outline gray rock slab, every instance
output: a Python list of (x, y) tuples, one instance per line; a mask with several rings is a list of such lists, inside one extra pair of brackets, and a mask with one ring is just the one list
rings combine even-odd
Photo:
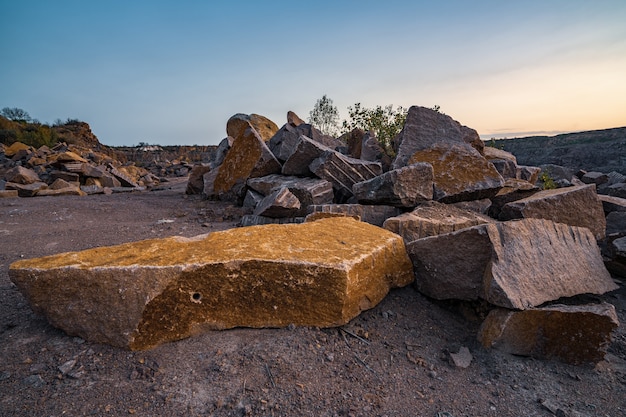
[(415, 207), (418, 203), (433, 199), (433, 168), (430, 164), (424, 163), (417, 163), (394, 170), (389, 171), (369, 180), (354, 184), (352, 190), (359, 203), (366, 204), (382, 204), (391, 205), (399, 207)]
[(371, 179), (382, 174), (382, 167), (380, 163), (361, 160), (348, 157), (336, 151), (327, 151), (310, 163), (309, 168), (317, 177), (327, 180), (332, 184), (334, 189), (344, 196), (349, 197), (353, 195), (352, 187), (357, 183)]
[(268, 217), (282, 218), (283, 217), (295, 217), (300, 212), (301, 206), (300, 202), (297, 197), (286, 188), (281, 188), (275, 190), (267, 196), (258, 204), (253, 213), (253, 215)]
[(525, 219), (516, 221), (484, 224), (446, 234), (419, 239), (407, 244), (407, 249), (415, 267), (417, 288), (426, 295), (438, 299), (485, 300), (494, 305), (519, 310), (537, 306), (546, 302), (586, 293), (599, 294), (618, 289), (605, 267), (594, 236), (588, 229), (541, 219)]
[(602, 205), (593, 185), (585, 185), (551, 190), (544, 190), (536, 193), (529, 197), (506, 204), (502, 207), (499, 218), (505, 220), (524, 218), (541, 218), (576, 226), (589, 228), (598, 240), (604, 238), (605, 234), (606, 222)]

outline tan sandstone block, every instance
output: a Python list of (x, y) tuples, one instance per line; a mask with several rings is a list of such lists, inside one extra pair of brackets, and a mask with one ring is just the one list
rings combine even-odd
[(401, 238), (383, 229), (348, 218), (331, 218), (298, 225), (269, 225), (235, 229), (188, 239), (176, 237), (143, 241), (14, 262), (10, 267), (10, 277), (29, 301), (34, 311), (45, 315), (51, 324), (87, 340), (133, 349), (146, 349), (164, 342), (181, 339), (206, 329), (223, 329), (235, 327), (278, 327), (293, 324), (325, 327), (341, 325), (380, 302), (391, 288), (406, 285), (413, 281), (412, 267)]

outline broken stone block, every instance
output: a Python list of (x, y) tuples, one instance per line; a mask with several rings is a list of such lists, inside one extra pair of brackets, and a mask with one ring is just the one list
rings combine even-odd
[(346, 200), (353, 195), (352, 188), (356, 183), (365, 181), (378, 176), (382, 174), (382, 167), (380, 163), (351, 158), (334, 151), (326, 151), (309, 165), (309, 169), (318, 177), (329, 181), (337, 192), (336, 196), (337, 198)]
[(484, 144), (476, 131), (460, 124), (449, 116), (428, 108), (417, 106), (413, 106), (409, 108), (403, 129), (393, 142), (394, 149), (397, 154), (390, 169), (397, 169), (410, 163), (409, 161), (416, 152), (429, 149), (437, 142), (445, 141), (449, 144), (456, 143), (465, 143), (471, 145), (481, 155), (484, 148)]
[(238, 113), (229, 118), (226, 127), (227, 135), (237, 140), (240, 136), (244, 135), (249, 126), (252, 126), (258, 134), (261, 139), (265, 142), (269, 141), (272, 136), (278, 131), (278, 126), (271, 120), (261, 115), (253, 114), (248, 115), (246, 114)]
[(487, 215), (492, 204), (491, 199), (481, 199), (479, 200), (464, 201), (448, 204), (451, 206), (456, 207), (460, 209), (478, 213), (481, 214)]
[(279, 188), (288, 188), (290, 192), (297, 197), (300, 202), (301, 208), (295, 216), (305, 216), (307, 213), (307, 207), (311, 205), (328, 204), (332, 203), (334, 196), (332, 184), (325, 180), (313, 178), (305, 178), (273, 174), (264, 177), (249, 179), (247, 182), (248, 187), (266, 196)]
[(609, 180), (607, 175), (601, 172), (587, 172), (580, 178), (583, 183), (588, 184), (594, 184), (597, 186), (608, 182), (608, 180)]
[(332, 152), (332, 149), (304, 135), (300, 135), (297, 140), (291, 148), (291, 152), (287, 157), (282, 168), (282, 174), (287, 176), (291, 175), (304, 176), (314, 176), (309, 167), (309, 166), (314, 160), (318, 158), (326, 152)]
[(14, 143), (4, 149), (4, 153), (6, 157), (11, 158), (21, 150), (32, 150), (32, 147), (21, 142), (14, 142)]
[(367, 161), (380, 162), (384, 172), (389, 171), (392, 161), (391, 157), (386, 153), (377, 137), (367, 131), (363, 136), (360, 152), (360, 158)]
[(488, 160), (493, 164), (496, 169), (504, 179), (516, 178), (517, 174), (517, 167), (515, 163), (509, 160), (501, 159), (492, 159)]
[(203, 192), (204, 187), (204, 183), (203, 176), (212, 169), (209, 165), (199, 164), (193, 166), (190, 173), (185, 193), (189, 195), (200, 194)]
[(359, 203), (366, 204), (385, 204), (400, 207), (414, 207), (420, 202), (432, 200), (433, 196), (433, 169), (430, 164), (422, 163), (413, 164), (394, 170), (389, 171), (381, 175), (366, 181), (354, 184), (352, 190)]
[(537, 183), (541, 169), (542, 168), (530, 166), (519, 166), (518, 164), (516, 175), (517, 179), (525, 180), (533, 184)]
[(485, 146), (483, 150), (483, 154), (486, 159), (491, 161), (494, 160), (505, 160), (510, 161), (517, 165), (517, 160), (515, 156), (511, 153), (507, 151), (490, 146)]
[(42, 314), (56, 327), (89, 341), (137, 350), (150, 348), (165, 342), (182, 339), (207, 329), (224, 329), (236, 327), (280, 327), (294, 325), (327, 327), (343, 325), (363, 311), (372, 308), (394, 287), (409, 285), (413, 280), (413, 273), (402, 239), (393, 233), (349, 218), (332, 218), (296, 225), (270, 225), (232, 229), (188, 239), (179, 237), (156, 239), (14, 262), (9, 269), (10, 278), (27, 299), (35, 312)]
[(516, 355), (530, 356), (538, 358), (557, 359), (573, 364), (596, 363), (603, 359), (611, 339), (611, 332), (620, 325), (614, 306), (607, 303), (585, 305), (555, 305), (522, 311), (512, 311), (504, 309), (496, 309), (491, 311), (482, 325), (478, 338), (486, 348), (495, 348)]
[(461, 201), (474, 200), (493, 197), (504, 185), (504, 180), (492, 164), (488, 161), (475, 149), (466, 143), (438, 142), (426, 150), (418, 151), (410, 157), (409, 163), (424, 162), (432, 165), (434, 173), (434, 199), (446, 203), (452, 203)]
[(265, 197), (265, 196), (251, 189), (248, 189), (245, 197), (242, 204), (242, 207), (254, 210), (258, 205)]
[(492, 222), (493, 220), (487, 217), (474, 212), (460, 209), (453, 206), (435, 202), (431, 202), (419, 206), (411, 212), (388, 218), (383, 224), (383, 228), (400, 235), (407, 244), (415, 240), (431, 236), (448, 233), (463, 229), (481, 224)]
[(291, 217), (295, 217), (300, 212), (301, 206), (300, 202), (294, 194), (290, 192), (288, 188), (284, 187), (275, 190), (263, 199), (255, 208), (253, 215), (276, 218)]
[(309, 206), (308, 211), (309, 214), (320, 213), (332, 213), (341, 214), (349, 216), (357, 216), (364, 222), (381, 227), (387, 218), (400, 215), (400, 209), (396, 207), (383, 205), (341, 204), (326, 204), (322, 205), (313, 205)]
[(0, 198), (9, 198), (18, 197), (18, 191), (16, 190), (6, 190), (2, 189), (1, 191), (0, 189)]
[(48, 188), (48, 184), (41, 182), (37, 182), (29, 184), (22, 184), (7, 182), (5, 185), (6, 190), (16, 190), (19, 197), (32, 197), (36, 195), (40, 190), (44, 190)]
[[(338, 147), (345, 144), (331, 136), (325, 135), (320, 131), (311, 125), (306, 123), (295, 126), (288, 123), (281, 128), (270, 140), (268, 144), (271, 150), (279, 161), (285, 162), (292, 156), (300, 142), (300, 137), (303, 136), (314, 142), (334, 150)], [(293, 161), (288, 164), (287, 172), (284, 172), (285, 175), (304, 175), (289, 171), (297, 168), (297, 162)], [(304, 167), (309, 166), (307, 162)]]
[(57, 181), (55, 180), (60, 179), (69, 183), (79, 184), (80, 180), (80, 175), (76, 173), (64, 171), (56, 170), (50, 172), (50, 177), (52, 181)]
[(296, 113), (292, 111), (288, 111), (287, 116), (287, 123), (295, 127), (305, 123)]
[(26, 168), (22, 166), (16, 166), (6, 171), (4, 178), (7, 182), (21, 184), (30, 184), (38, 182), (41, 182), (41, 180), (37, 173), (31, 169)]
[(524, 309), (537, 306), (546, 302), (586, 293), (599, 294), (618, 289), (606, 268), (593, 234), (588, 229), (540, 219), (526, 219), (517, 221), (484, 224), (446, 234), (418, 239), (406, 245), (415, 268), (417, 288), (426, 295), (436, 299), (485, 300), (494, 305), (514, 309)]
[(101, 178), (99, 178), (100, 182), (103, 187), (113, 188), (122, 186), (121, 182), (114, 176), (110, 173), (108, 172), (104, 172)]
[(523, 218), (539, 218), (551, 220), (560, 223), (589, 228), (598, 240), (604, 238), (605, 234), (606, 223), (603, 208), (593, 185), (585, 185), (558, 189), (540, 191), (526, 198), (505, 204), (502, 208), (499, 216), (500, 220), (507, 220)]
[(37, 191), (36, 195), (37, 197), (52, 196), (66, 196), (73, 195), (80, 196), (84, 196), (88, 195), (77, 186), (71, 186), (63, 188), (55, 189), (45, 189)]
[[(250, 178), (260, 177), (281, 172), (281, 165), (255, 130), (250, 125), (240, 137), (235, 140), (232, 147), (228, 152), (223, 162), (220, 166), (204, 176), (205, 186), (203, 193), (210, 198), (215, 197), (228, 200), (243, 198), (245, 194), (245, 183)], [(211, 184), (206, 184), (208, 179)]]
[(618, 211), (609, 213), (606, 217), (606, 235), (619, 234), (623, 236), (626, 235), (626, 212), (619, 212)]
[(524, 180), (510, 178), (505, 180), (503, 188), (499, 190), (497, 194), (490, 199), (492, 204), (488, 212), (490, 216), (496, 219), (498, 219), (503, 206), (508, 203), (532, 196), (540, 190), (535, 184)]
[(112, 164), (109, 164), (108, 171), (113, 176), (118, 180), (122, 187), (137, 187), (138, 185), (130, 176), (114, 167)]

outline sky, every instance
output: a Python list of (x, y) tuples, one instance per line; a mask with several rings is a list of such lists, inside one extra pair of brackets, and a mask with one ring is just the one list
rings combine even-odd
[(476, 130), (484, 139), (570, 132), (626, 126), (626, 1), (622, 0), (428, 1), (411, 0), (221, 1), (164, 1), (0, 0), (0, 108), (17, 106), (45, 124), (70, 118), (86, 121), (102, 143), (112, 146), (132, 146), (141, 142), (164, 145), (217, 145), (226, 135), (226, 122), (234, 113), (260, 113), (282, 126), (290, 109), (307, 121), (315, 102), (325, 94), (332, 99), (343, 119), (348, 117), (347, 107), (359, 103), (368, 108), (379, 105), (440, 107), (442, 112)]

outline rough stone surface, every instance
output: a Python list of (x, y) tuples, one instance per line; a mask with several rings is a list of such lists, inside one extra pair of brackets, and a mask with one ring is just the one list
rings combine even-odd
[(266, 142), (279, 130), (277, 125), (269, 119), (261, 115), (255, 114), (250, 114), (250, 115), (238, 113), (232, 116), (227, 122), (226, 130), (228, 135), (236, 139), (245, 134), (246, 129), (248, 129), (249, 125), (255, 129), (261, 139)]
[(619, 324), (614, 306), (607, 303), (580, 306), (556, 305), (522, 311), (512, 311), (504, 309), (492, 310), (481, 327), (479, 339), (485, 347), (498, 349), (513, 354), (539, 358), (558, 359), (572, 364), (595, 363), (603, 359), (611, 339), (611, 333)]
[(48, 184), (41, 182), (37, 182), (30, 184), (22, 184), (7, 182), (5, 185), (6, 190), (16, 190), (19, 197), (32, 197), (37, 195), (38, 191), (48, 189)]
[(332, 152), (332, 149), (304, 135), (300, 135), (290, 148), (290, 152), (287, 156), (282, 168), (282, 175), (314, 176), (309, 167), (309, 166), (314, 160), (318, 158), (326, 152)]
[(18, 191), (16, 190), (0, 190), (0, 198), (9, 198), (18, 197)]
[(181, 339), (206, 329), (223, 329), (235, 327), (280, 327), (292, 324), (325, 327), (343, 325), (363, 311), (377, 305), (391, 288), (409, 284), (414, 279), (402, 238), (385, 230), (347, 218), (332, 218), (296, 225), (271, 225), (233, 229), (189, 239), (177, 237), (149, 240), (14, 262), (9, 269), (10, 278), (29, 301), (34, 311), (43, 314), (51, 324), (86, 340), (133, 349), (146, 349), (164, 342)]
[(359, 203), (366, 204), (384, 204), (402, 207), (414, 207), (420, 202), (432, 200), (433, 196), (433, 169), (431, 165), (426, 163), (417, 163), (387, 172), (381, 175), (366, 181), (354, 184), (352, 190)]
[(508, 160), (512, 162), (517, 166), (517, 160), (515, 156), (511, 153), (504, 150), (489, 146), (484, 146), (483, 154), (487, 160)]
[(36, 172), (31, 169), (20, 166), (15, 167), (10, 169), (5, 173), (4, 178), (7, 182), (10, 182), (20, 184), (30, 184), (38, 182), (41, 182), (41, 180)]
[(190, 195), (199, 194), (203, 192), (204, 187), (204, 183), (203, 176), (212, 169), (209, 165), (200, 164), (196, 164), (192, 169), (189, 176), (185, 193)]
[(400, 214), (400, 209), (394, 206), (378, 205), (344, 204), (327, 204), (323, 205), (313, 205), (308, 207), (308, 214), (319, 213), (339, 214), (349, 216), (357, 216), (361, 221), (382, 227), (386, 219)]
[(287, 116), (287, 123), (295, 127), (305, 123), (296, 113), (292, 111), (288, 111)]
[(484, 144), (475, 130), (463, 126), (449, 116), (428, 108), (417, 106), (411, 106), (408, 111), (405, 124), (401, 132), (392, 143), (397, 154), (392, 164), (391, 169), (399, 168), (408, 164), (412, 156), (417, 152), (431, 148), (436, 143), (442, 141), (453, 143), (468, 143), (480, 153), (484, 148)]
[(484, 224), (446, 234), (419, 239), (408, 244), (407, 249), (415, 267), (417, 288), (425, 295), (438, 299), (485, 300), (492, 304), (507, 308), (524, 309), (540, 305), (545, 302), (586, 293), (601, 294), (617, 288), (605, 267), (594, 237), (588, 229), (540, 219), (525, 219), (517, 221)]
[[(240, 137), (233, 142), (233, 146), (228, 152), (222, 164), (217, 168), (214, 176), (204, 176), (205, 184), (205, 194), (210, 197), (215, 196), (226, 199), (232, 199), (243, 198), (245, 183), (248, 179), (281, 172), (281, 165), (252, 126), (248, 125), (248, 127)], [(207, 179), (213, 182), (207, 188)]]
[(518, 165), (516, 174), (516, 178), (519, 179), (525, 180), (533, 184), (534, 184), (538, 181), (539, 175), (541, 171), (541, 168), (532, 166), (522, 166)]
[(402, 236), (407, 244), (415, 240), (452, 232), (474, 226), (495, 221), (488, 217), (474, 212), (460, 209), (453, 206), (434, 202), (421, 205), (411, 212), (388, 218), (383, 224), (383, 228), (393, 232)]
[(600, 185), (608, 182), (608, 176), (605, 174), (600, 172), (596, 172), (592, 171), (593, 172), (587, 172), (580, 178), (583, 183), (588, 184), (594, 184), (598, 186)]
[(494, 196), (490, 200), (492, 204), (491, 205), (488, 212), (490, 216), (497, 219), (499, 216), (503, 206), (508, 203), (523, 199), (531, 196), (540, 191), (539, 187), (527, 181), (519, 179), (512, 179), (510, 178), (505, 181), (503, 188)]
[(287, 188), (283, 187), (275, 190), (268, 195), (256, 206), (253, 215), (276, 218), (287, 217), (295, 217), (301, 210), (301, 204), (298, 198)]
[(240, 221), (239, 226), (245, 227), (272, 224), (294, 224), (303, 223), (306, 219), (303, 217), (294, 217), (278, 218), (262, 216), (254, 215), (244, 215)]
[(333, 191), (332, 184), (326, 180), (314, 178), (305, 178), (273, 174), (264, 177), (249, 179), (247, 183), (249, 187), (265, 196), (269, 195), (273, 191), (278, 188), (286, 188), (297, 197), (301, 205), (301, 210), (295, 215), (304, 217), (307, 213), (307, 207), (311, 205), (329, 204), (333, 202), (334, 195)]
[(415, 152), (409, 159), (409, 164), (423, 162), (432, 164), (434, 172), (434, 199), (442, 202), (451, 203), (461, 201), (489, 198), (496, 194), (504, 184), (504, 180), (492, 164), (488, 161), (477, 151), (469, 145), (464, 143), (444, 142), (439, 142), (434, 144), (428, 149)]
[(544, 190), (536, 193), (529, 197), (506, 204), (502, 207), (499, 218), (505, 220), (524, 218), (539, 218), (551, 220), (560, 223), (589, 228), (598, 240), (604, 238), (605, 234), (606, 223), (603, 208), (593, 185), (585, 185), (551, 190)]
[[(281, 161), (287, 161), (295, 151), (300, 141), (300, 137), (303, 136), (314, 142), (329, 148), (330, 149), (335, 149), (344, 143), (330, 136), (322, 134), (319, 130), (309, 124), (302, 124), (295, 126), (288, 123), (282, 127), (271, 139), (268, 144), (273, 153)], [(286, 175), (295, 175), (296, 173), (285, 172)], [(304, 168), (309, 165), (306, 163)]]
[(509, 160), (505, 159), (488, 159), (494, 166), (501, 176), (506, 179), (513, 178), (517, 178), (517, 167), (515, 163)]
[(392, 161), (390, 156), (385, 151), (379, 141), (378, 138), (369, 132), (368, 132), (363, 135), (360, 155), (360, 159), (368, 161), (377, 162), (381, 163), (384, 172), (389, 171)]
[(347, 199), (353, 195), (352, 187), (357, 183), (371, 179), (382, 174), (382, 167), (380, 163), (351, 158), (334, 151), (326, 151), (309, 165), (309, 169), (317, 176), (330, 182), (335, 190), (337, 191), (336, 196), (342, 197)]

